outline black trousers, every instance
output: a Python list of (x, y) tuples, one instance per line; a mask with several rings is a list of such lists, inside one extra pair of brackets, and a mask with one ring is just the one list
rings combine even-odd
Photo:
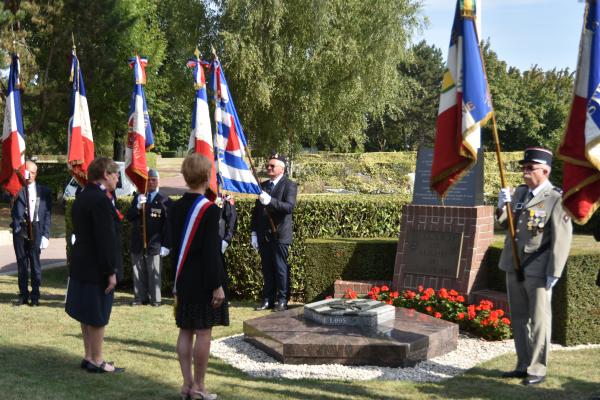
[[(13, 242), (18, 268), (18, 284), (21, 299), (26, 300), (38, 301), (40, 297), (41, 273), (40, 250), (40, 240), (28, 241), (19, 234), (13, 234)], [(31, 293), (29, 293), (28, 286), (30, 272), (31, 274)]]
[(263, 291), (263, 299), (268, 301), (270, 304), (274, 304), (276, 299), (280, 303), (287, 303), (289, 296), (289, 272), (290, 268), (287, 261), (289, 250), (289, 244), (281, 244), (275, 241), (263, 242), (259, 244), (259, 251), (261, 259), (262, 269), (264, 282)]

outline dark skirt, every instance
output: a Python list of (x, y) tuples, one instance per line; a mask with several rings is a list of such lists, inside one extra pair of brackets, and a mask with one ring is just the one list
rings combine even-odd
[[(176, 325), (181, 329), (193, 330), (208, 329), (218, 325), (229, 326), (229, 312), (227, 299), (226, 299), (219, 308), (215, 309), (210, 305), (210, 300), (202, 303), (189, 303), (178, 301), (176, 307), (175, 313)], [(210, 299), (213, 297), (210, 294)]]
[(114, 290), (107, 294), (104, 293), (105, 288), (102, 284), (84, 283), (70, 277), (68, 285), (65, 309), (66, 313), (74, 319), (83, 324), (100, 327), (108, 324), (110, 318), (114, 296)]

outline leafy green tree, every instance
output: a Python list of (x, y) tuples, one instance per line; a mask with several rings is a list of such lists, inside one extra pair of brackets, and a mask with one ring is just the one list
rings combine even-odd
[[(529, 146), (545, 146), (552, 149), (556, 148), (562, 137), (570, 110), (574, 80), (574, 73), (567, 69), (544, 71), (536, 65), (523, 73), (513, 67), (509, 67), (506, 62), (499, 60), (496, 53), (491, 50), (490, 42), (486, 42), (482, 49), (496, 117), (501, 146), (504, 151), (519, 150)], [(493, 149), (493, 139), (490, 123), (483, 131), (483, 141), (486, 146)]]
[(383, 0), (372, 2), (357, 0), (336, 0), (324, 1), (302, 0), (288, 2), (279, 0), (228, 0), (216, 3), (220, 13), (216, 26), (219, 36), (219, 51), (238, 110), (250, 141), (263, 154), (274, 148), (293, 154), (302, 143), (312, 145), (319, 143), (326, 148), (344, 151), (355, 149), (360, 150), (365, 139), (366, 115), (380, 116), (385, 110), (385, 104), (393, 104), (404, 83), (399, 77), (397, 66), (406, 55), (406, 48), (413, 31), (422, 24), (419, 0)]
[(385, 114), (378, 118), (371, 118), (367, 134), (366, 151), (414, 150), (422, 143), (429, 144), (433, 142), (439, 99), (439, 93), (444, 67), (444, 63), (441, 50), (423, 41), (411, 47), (410, 55), (397, 66), (400, 79), (404, 82), (395, 102), (387, 105)]

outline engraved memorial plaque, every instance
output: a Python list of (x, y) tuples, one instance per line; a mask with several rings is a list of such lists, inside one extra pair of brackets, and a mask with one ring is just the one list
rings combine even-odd
[[(472, 167), (465, 176), (456, 183), (449, 191), (444, 201), (444, 206), (476, 206), (483, 205), (483, 152), (480, 148), (477, 164)], [(422, 205), (443, 205), (437, 193), (430, 189), (430, 184), (431, 168), (433, 160), (433, 149), (422, 147), (418, 149), (413, 198), (413, 204)]]
[(463, 238), (463, 233), (453, 232), (417, 231), (412, 231), (408, 233), (404, 250), (406, 259), (405, 261), (406, 265), (404, 273), (412, 273), (421, 275), (425, 275), (454, 278), (458, 278), (459, 268)]

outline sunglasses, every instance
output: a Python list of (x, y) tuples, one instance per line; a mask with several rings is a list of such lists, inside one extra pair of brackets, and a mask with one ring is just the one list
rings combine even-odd
[(266, 168), (269, 169), (273, 169), (278, 166), (276, 165), (278, 164), (270, 164), (266, 165)]

